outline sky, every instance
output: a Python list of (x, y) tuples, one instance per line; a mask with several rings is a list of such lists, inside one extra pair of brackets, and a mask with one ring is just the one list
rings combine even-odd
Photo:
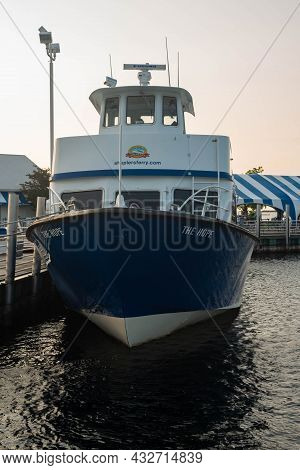
[[(172, 85), (177, 85), (177, 51), (180, 52), (180, 85), (193, 95), (196, 117), (187, 115), (187, 132), (195, 134), (215, 134), (228, 135), (231, 140), (233, 155), (232, 168), (236, 174), (261, 165), (266, 173), (300, 175), (300, 4), (294, 15), (287, 21), (300, 0), (169, 0), (58, 0), (0, 0), (0, 37), (1, 51), (0, 74), (0, 153), (25, 154), (41, 167), (49, 167), (49, 91), (48, 60), (44, 46), (39, 43), (38, 28), (42, 25), (52, 32), (54, 42), (60, 42), (61, 50), (55, 63), (55, 137), (92, 134), (97, 134), (98, 115), (88, 98), (92, 91), (103, 86), (105, 76), (109, 74), (109, 54), (112, 54), (113, 74), (119, 85), (137, 85), (136, 73), (122, 70), (124, 63), (166, 63), (165, 37), (168, 37)], [(153, 72), (152, 85), (168, 85), (166, 72)]]

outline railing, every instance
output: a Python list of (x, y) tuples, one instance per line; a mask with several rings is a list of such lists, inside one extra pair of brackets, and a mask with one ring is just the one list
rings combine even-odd
[[(224, 207), (220, 206), (220, 191), (229, 192), (231, 191), (226, 188), (218, 186), (212, 185), (200, 188), (195, 191), (195, 184), (193, 180), (192, 193), (182, 204), (182, 205), (177, 207), (177, 211), (185, 211), (190, 212), (193, 214), (201, 214), (201, 216), (205, 216), (208, 211), (210, 216), (210, 217), (219, 218), (220, 210), (227, 212), (230, 210)], [(215, 198), (215, 196), (210, 195), (210, 192), (217, 192), (217, 204), (209, 202), (209, 199)], [(203, 206), (199, 209), (196, 208), (201, 205)]]
[(57, 212), (61, 212), (62, 210), (67, 211), (67, 208), (65, 204), (59, 195), (53, 188), (49, 187), (49, 200), (50, 204), (49, 209), (50, 214)]
[(290, 234), (293, 235), (300, 235), (300, 221), (291, 221), (290, 224)]
[[(266, 221), (260, 221), (260, 225), (259, 229), (260, 237), (272, 237), (279, 236), (285, 237), (288, 228), (289, 236), (300, 236), (300, 221), (293, 221), (286, 219), (280, 221), (276, 220)], [(250, 231), (252, 233), (257, 233), (257, 220), (246, 220), (240, 219), (242, 220), (238, 221), (239, 225)], [(287, 220), (289, 225), (287, 226)]]
[(41, 258), (36, 248), (26, 239), (25, 232), (27, 228), (35, 219), (39, 219), (45, 215), (45, 197), (37, 197), (37, 203), (36, 218), (24, 219), (18, 219), (18, 203), (19, 205), (18, 195), (14, 193), (9, 193), (8, 206), (8, 215), (7, 222), (0, 225), (0, 283), (5, 285), (5, 299), (7, 305), (12, 304), (14, 295), (14, 285), (17, 278), (24, 276), (32, 275), (33, 283), (33, 287), (32, 291), (35, 295), (38, 284), (38, 279), (40, 271), (46, 269), (45, 261)]
[[(15, 255), (16, 259), (15, 266), (15, 278), (22, 276), (31, 274), (33, 269), (34, 245), (26, 237), (25, 233), (27, 228), (37, 218), (29, 218), (25, 219), (20, 219), (10, 222), (12, 224), (17, 224), (18, 228), (16, 235), (16, 250)], [(0, 235), (0, 283), (5, 282), (7, 275), (7, 253), (8, 239), (9, 235)], [(9, 223), (5, 222), (0, 222), (0, 233), (5, 231), (7, 232)], [(46, 263), (41, 259), (41, 270), (46, 269)]]

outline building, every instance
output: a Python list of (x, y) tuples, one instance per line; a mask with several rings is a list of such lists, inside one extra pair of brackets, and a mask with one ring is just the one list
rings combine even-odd
[(20, 185), (24, 183), (28, 179), (28, 175), (38, 168), (29, 158), (24, 155), (0, 154), (0, 222), (5, 222), (7, 218), (8, 204), (8, 192), (15, 192), (19, 194), (19, 217), (24, 218), (31, 217), (35, 215), (33, 207), (26, 199), (21, 190)]

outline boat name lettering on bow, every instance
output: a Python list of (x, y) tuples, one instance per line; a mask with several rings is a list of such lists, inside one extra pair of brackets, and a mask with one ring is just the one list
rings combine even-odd
[(200, 228), (200, 229), (194, 226), (184, 226), (182, 231), (182, 235), (183, 234), (191, 236), (196, 236), (206, 238), (212, 238), (213, 235), (215, 231), (207, 228)]
[(51, 229), (41, 231), (41, 235), (42, 234), (44, 238), (49, 238), (63, 236), (64, 234), (61, 228), (59, 227)]

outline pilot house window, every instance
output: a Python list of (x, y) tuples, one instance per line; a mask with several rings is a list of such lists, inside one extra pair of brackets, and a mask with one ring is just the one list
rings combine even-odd
[(145, 209), (160, 210), (160, 195), (159, 191), (121, 191), (125, 201), (126, 207), (140, 209)]
[(105, 102), (105, 109), (103, 126), (106, 127), (110, 127), (115, 126), (119, 124), (119, 99), (120, 98), (117, 97), (113, 98), (107, 98)]
[(170, 97), (167, 96), (163, 97), (163, 124), (167, 126), (177, 126), (178, 124), (177, 106), (177, 102), (176, 97)]
[(78, 210), (85, 209), (93, 209), (102, 207), (102, 197), (103, 195), (102, 190), (96, 190), (94, 191), (66, 192), (61, 195), (62, 200), (67, 206), (72, 205), (76, 207), (74, 208)]
[(143, 95), (141, 96), (133, 96), (127, 98), (126, 123), (130, 125), (135, 124), (154, 124), (155, 104), (155, 97), (148, 95)]

